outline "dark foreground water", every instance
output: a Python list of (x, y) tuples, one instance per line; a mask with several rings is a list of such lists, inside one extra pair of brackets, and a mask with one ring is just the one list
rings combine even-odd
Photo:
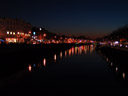
[[(92, 45), (84, 45), (86, 46), (74, 47), (72, 48), (59, 53), (60, 54), (53, 54), (55, 55), (50, 57), (52, 58), (45, 58), (42, 53), (42, 57), (44, 58), (40, 58), (40, 61), (31, 60), (30, 62), (32, 63), (29, 64), (25, 62), (25, 60), (23, 65), (27, 64), (24, 67), (24, 69), (6, 77), (0, 78), (0, 96), (73, 96), (75, 95), (80, 96), (103, 95), (101, 96), (108, 95), (106, 96), (113, 95), (128, 95), (127, 88), (128, 90), (127, 86), (126, 73), (122, 74), (122, 77), (117, 76), (116, 71), (118, 71), (117, 67), (116, 69), (111, 68), (109, 63), (114, 64), (111, 62), (105, 62), (109, 60), (103, 58), (107, 58), (102, 55), (102, 56), (98, 52), (95, 51), (95, 47)], [(39, 56), (35, 56), (36, 59)]]

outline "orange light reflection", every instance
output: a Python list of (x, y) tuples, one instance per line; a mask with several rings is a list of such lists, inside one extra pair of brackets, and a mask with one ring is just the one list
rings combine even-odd
[(55, 53), (54, 58), (55, 63), (57, 58), (56, 54)]

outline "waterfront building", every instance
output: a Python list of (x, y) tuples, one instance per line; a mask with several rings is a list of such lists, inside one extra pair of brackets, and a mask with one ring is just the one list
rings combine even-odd
[(11, 42), (14, 43), (21, 42), (25, 42), (25, 39), (27, 39), (31, 37), (31, 24), (28, 23), (21, 19), (17, 19), (7, 18), (0, 18), (0, 39), (2, 39), (9, 43)]
[(52, 33), (45, 29), (40, 27), (32, 27), (32, 37), (31, 42), (34, 42), (34, 44), (38, 43), (36, 44), (41, 43), (52, 43), (52, 41), (55, 41), (55, 36), (58, 36), (54, 33)]

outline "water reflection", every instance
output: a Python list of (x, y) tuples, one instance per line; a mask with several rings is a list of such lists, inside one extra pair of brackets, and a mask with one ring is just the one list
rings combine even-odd
[(43, 61), (43, 65), (46, 66), (46, 59), (44, 57)]
[[(52, 62), (56, 63), (57, 61), (57, 59), (60, 59), (64, 58), (65, 56), (66, 59), (67, 55), (69, 57), (74, 55), (78, 55), (85, 54), (88, 52), (89, 52), (90, 48), (92, 53), (93, 50), (95, 49), (91, 47), (95, 47), (91, 45), (90, 46), (88, 45), (84, 45), (82, 46), (76, 46), (64, 51), (65, 52), (62, 51), (58, 54), (54, 54), (53, 58), (48, 58), (50, 59), (46, 58), (48, 59), (44, 58), (38, 65), (37, 63), (37, 67), (35, 63), (34, 65), (33, 63), (33, 72), (35, 68), (37, 68), (41, 69), (45, 67), (47, 65), (45, 64), (54, 63)], [(31, 72), (32, 71), (32, 67), (30, 64), (28, 68), (29, 72)], [(63, 58), (63, 54), (63, 53), (65, 53), (65, 54)], [(57, 55), (59, 57), (57, 58)], [(42, 63), (43, 60), (43, 65)]]
[(62, 52), (60, 52), (60, 58), (62, 58)]
[(72, 55), (74, 55), (74, 47), (72, 47)]
[(77, 54), (78, 49), (79, 48), (75, 47), (75, 54)]
[(69, 56), (71, 56), (71, 49), (68, 50)]
[(67, 51), (65, 51), (65, 58), (67, 55)]
[(54, 62), (56, 62), (57, 57), (55, 53), (54, 58)]
[(33, 67), (36, 67), (36, 64), (33, 64)]
[(92, 53), (94, 49), (94, 45), (90, 45), (90, 53)]
[[(127, 68), (128, 67), (126, 62), (125, 64), (124, 62), (126, 61), (122, 61), (125, 59), (121, 59), (123, 58), (119, 55), (118, 56), (119, 56), (117, 60), (117, 56), (113, 55), (113, 54), (110, 53), (112, 52), (107, 52), (102, 50), (98, 50), (100, 51), (97, 51), (103, 58), (111, 67), (114, 71), (115, 70), (116, 73), (119, 77), (124, 79), (127, 78), (126, 75), (128, 73)], [(123, 63), (122, 63), (122, 62), (123, 62)]]
[(118, 67), (116, 67), (116, 72), (118, 72)]
[(68, 55), (66, 54), (67, 52), (69, 56), (76, 55), (80, 55), (84, 53), (85, 54), (87, 54), (87, 52), (93, 52), (95, 48), (95, 46), (93, 45), (88, 46), (90, 45), (84, 45), (82, 46), (77, 46), (73, 47), (66, 52), (65, 50), (65, 52), (66, 56), (65, 54), (66, 57)]
[(111, 62), (111, 66), (113, 66), (113, 62)]
[(32, 68), (31, 63), (28, 67), (29, 72), (33, 71), (32, 70)]
[(125, 79), (125, 75), (126, 76), (124, 72), (122, 74), (123, 79)]
[(80, 45), (79, 50), (79, 54), (82, 54), (82, 47)]
[(84, 52), (86, 55), (87, 51), (87, 46), (85, 46), (84, 48)]

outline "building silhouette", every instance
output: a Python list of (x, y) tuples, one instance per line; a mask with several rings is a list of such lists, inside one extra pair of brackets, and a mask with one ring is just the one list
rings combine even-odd
[(3, 39), (7, 42), (14, 42), (12, 43), (16, 42), (14, 43), (19, 42), (24, 42), (24, 40), (30, 38), (31, 34), (31, 24), (30, 24), (26, 22), (21, 19), (17, 19), (16, 17), (16, 19), (8, 18), (0, 18), (0, 39)]

